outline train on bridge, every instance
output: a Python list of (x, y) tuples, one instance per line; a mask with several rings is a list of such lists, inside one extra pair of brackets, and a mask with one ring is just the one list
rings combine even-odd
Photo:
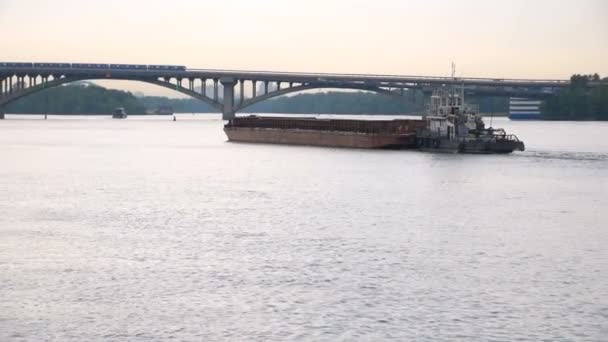
[(161, 71), (186, 71), (186, 66), (170, 65), (154, 65), (132, 64), (110, 64), (88, 63), (37, 63), (15, 62), (0, 62), (0, 68), (23, 69), (46, 69), (50, 68), (73, 69), (77, 70), (82, 69), (109, 70), (132, 70), (136, 71), (138, 70)]

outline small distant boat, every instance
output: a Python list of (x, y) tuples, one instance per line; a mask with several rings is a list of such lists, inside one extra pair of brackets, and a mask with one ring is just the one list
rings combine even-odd
[(117, 119), (122, 119), (127, 118), (128, 115), (127, 114), (124, 108), (116, 108), (113, 113), (112, 118)]

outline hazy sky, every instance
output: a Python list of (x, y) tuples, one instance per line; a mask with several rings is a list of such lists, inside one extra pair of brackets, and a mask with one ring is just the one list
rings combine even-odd
[(416, 75), (448, 75), (452, 60), (456, 63), (459, 75), (470, 76), (526, 78), (567, 78), (573, 73), (598, 73), (608, 76), (608, 0), (364, 0), (216, 0), (0, 0), (0, 60), (12, 61), (84, 62), (162, 64), (177, 64), (204, 68), (403, 74)]

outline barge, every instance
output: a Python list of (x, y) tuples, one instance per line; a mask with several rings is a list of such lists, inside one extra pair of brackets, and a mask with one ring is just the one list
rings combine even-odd
[(415, 149), (432, 152), (465, 153), (510, 153), (516, 150), (525, 151), (524, 143), (512, 134), (507, 134), (503, 128), (486, 128), (481, 117), (466, 110), (459, 111), (458, 105), (450, 107), (446, 114), (425, 115), (423, 119), (369, 120), (354, 120), (307, 118), (250, 116), (233, 118), (223, 127), (229, 141), (253, 143), (262, 143), (374, 149)]
[(372, 149), (391, 149), (414, 148), (416, 144), (416, 132), (424, 127), (424, 121), (415, 119), (409, 120), (405, 119), (391, 120), (358, 120), (286, 117), (269, 117), (252, 115), (244, 117), (237, 117), (231, 120), (224, 126), (224, 130), (230, 141), (257, 143), (265, 143), (335, 147), (365, 148)]
[(426, 112), (421, 119), (359, 120), (255, 116), (237, 117), (231, 120), (224, 126), (224, 130), (230, 141), (257, 143), (265, 143), (377, 149), (383, 148), (400, 149), (410, 148), (433, 152), (502, 154), (525, 150), (524, 143), (512, 134), (507, 134), (503, 128), (487, 127), (476, 109), (464, 102), (464, 89), (458, 91), (453, 87), (442, 87), (434, 90)]

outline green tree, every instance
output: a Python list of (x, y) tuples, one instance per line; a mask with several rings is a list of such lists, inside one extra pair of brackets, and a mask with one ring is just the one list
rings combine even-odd
[(144, 114), (146, 109), (132, 93), (123, 91), (107, 89), (91, 84), (73, 84), (50, 88), (24, 97), (13, 102), (6, 107), (6, 111), (12, 113), (39, 114), (110, 114), (118, 107), (124, 107), (128, 114)]
[(546, 100), (542, 108), (543, 118), (551, 120), (608, 120), (608, 83), (605, 82), (599, 86), (593, 87), (588, 86), (590, 82), (601, 82), (600, 76), (597, 73), (592, 75), (584, 75), (576, 74), (571, 77), (571, 84), (569, 88), (563, 90), (555, 96)]

